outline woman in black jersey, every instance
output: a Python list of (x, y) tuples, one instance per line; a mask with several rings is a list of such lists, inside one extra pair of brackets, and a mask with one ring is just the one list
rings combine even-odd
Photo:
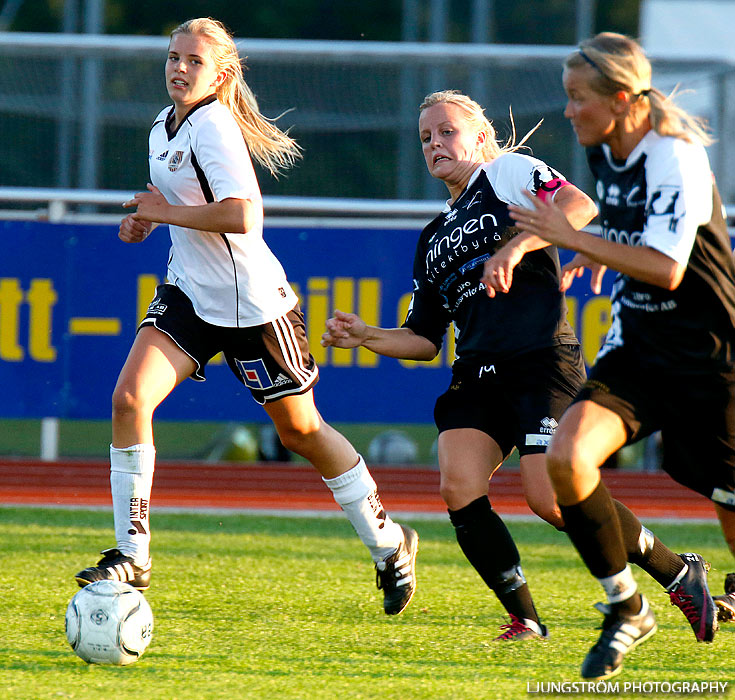
[[(599, 466), (620, 447), (661, 429), (663, 444), (663, 469), (679, 482), (713, 500), (730, 551), (735, 555), (735, 268), (721, 203), (704, 148), (710, 139), (700, 123), (651, 86), (651, 65), (637, 42), (618, 34), (604, 33), (584, 42), (566, 61), (562, 80), (568, 97), (565, 113), (586, 151), (599, 199), (602, 237), (578, 231), (555, 203), (531, 197), (533, 206), (511, 207), (512, 215), (521, 230), (578, 253), (565, 269), (563, 289), (587, 266), (607, 266), (619, 272), (612, 293), (612, 325), (585, 386), (564, 415), (547, 453), (548, 465), (569, 536), (592, 574), (599, 580), (609, 599), (602, 632), (583, 663), (582, 676), (589, 679), (607, 678), (620, 671), (625, 652), (657, 631), (655, 620), (626, 563), (626, 542), (630, 536), (629, 522), (620, 518), (600, 477)], [(705, 564), (698, 554), (684, 554), (671, 559), (671, 600), (687, 614), (700, 641), (712, 641), (719, 619), (734, 619), (735, 590), (712, 601), (706, 586)]]
[(513, 539), (488, 499), (488, 479), (515, 447), (519, 450), (525, 498), (536, 513), (558, 527), (562, 524), (545, 467), (544, 451), (559, 419), (584, 379), (584, 367), (577, 339), (567, 321), (564, 295), (560, 290), (560, 268), (556, 250), (535, 237), (518, 232), (508, 214), (508, 203), (522, 203), (524, 188), (555, 202), (576, 226), (586, 225), (597, 212), (591, 200), (542, 161), (516, 152), (518, 146), (497, 144), (494, 129), (476, 102), (452, 90), (430, 94), (420, 108), (419, 131), (428, 171), (446, 184), (450, 197), (444, 210), (423, 231), (418, 242), (414, 266), (414, 294), (404, 327), (392, 329), (369, 327), (355, 315), (338, 312), (328, 323), (322, 344), (346, 348), (362, 346), (382, 355), (426, 361), (437, 356), (449, 324), (454, 323), (457, 341), (451, 386), (436, 402), (435, 418), (439, 431), (438, 450), (442, 493), (462, 551), (510, 614), (511, 622), (497, 639), (512, 640), (546, 637), (547, 631), (536, 612)]

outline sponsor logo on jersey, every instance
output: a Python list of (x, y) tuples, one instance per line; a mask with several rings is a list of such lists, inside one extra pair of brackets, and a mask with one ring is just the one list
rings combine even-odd
[(167, 304), (161, 302), (159, 298), (155, 298), (150, 304), (147, 311), (147, 315), (163, 315), (167, 309)]
[(547, 434), (526, 434), (526, 438), (525, 442), (526, 446), (547, 446), (550, 444), (551, 436)]
[(157, 156), (157, 160), (161, 161), (165, 161), (168, 156), (169, 151), (167, 150), (166, 150)]
[(169, 171), (174, 172), (179, 168), (183, 160), (184, 151), (175, 151), (170, 157), (168, 161), (168, 167)]
[(270, 377), (262, 359), (252, 360), (243, 360), (235, 359), (235, 363), (241, 375), (244, 385), (251, 389), (261, 390), (271, 388), (274, 384)]

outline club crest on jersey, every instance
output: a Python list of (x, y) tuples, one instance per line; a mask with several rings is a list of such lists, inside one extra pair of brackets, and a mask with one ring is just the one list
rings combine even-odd
[(274, 384), (270, 377), (262, 359), (252, 360), (243, 360), (235, 359), (235, 363), (241, 375), (244, 384), (250, 389), (264, 390), (274, 386)]
[(174, 172), (178, 169), (182, 162), (184, 153), (183, 151), (175, 151), (171, 156), (168, 161), (168, 167), (169, 171)]

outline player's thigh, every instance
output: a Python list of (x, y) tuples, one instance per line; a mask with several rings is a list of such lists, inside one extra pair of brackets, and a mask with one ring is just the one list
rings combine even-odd
[(627, 443), (628, 433), (622, 418), (612, 410), (589, 400), (583, 400), (572, 404), (565, 412), (547, 451), (547, 464), (550, 476), (560, 504), (572, 504), (584, 499), (593, 491), (599, 482), (599, 468), (611, 454)]
[(168, 335), (152, 326), (144, 326), (138, 332), (118, 379), (114, 393), (114, 401), (120, 405), (128, 401), (158, 405), (179, 383), (192, 374), (197, 366), (193, 359), (176, 344)]
[(488, 493), (489, 480), (495, 470), (503, 460), (503, 454), (500, 447), (486, 432), (473, 428), (459, 428), (442, 431), (438, 438), (438, 457), (440, 473), (440, 493), (451, 510), (462, 508), (478, 498)]

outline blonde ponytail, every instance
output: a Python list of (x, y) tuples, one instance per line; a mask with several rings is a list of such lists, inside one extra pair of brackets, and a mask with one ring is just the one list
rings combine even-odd
[(293, 166), (296, 160), (302, 156), (301, 149), (295, 140), (276, 126), (274, 120), (261, 115), (255, 95), (244, 80), (242, 62), (232, 36), (220, 22), (211, 18), (195, 18), (187, 21), (178, 26), (171, 34), (172, 39), (176, 34), (182, 33), (200, 36), (206, 40), (211, 49), (217, 69), (226, 73), (226, 78), (217, 91), (217, 99), (229, 109), (240, 128), (246, 143), (253, 157), (275, 177), (282, 171)]

